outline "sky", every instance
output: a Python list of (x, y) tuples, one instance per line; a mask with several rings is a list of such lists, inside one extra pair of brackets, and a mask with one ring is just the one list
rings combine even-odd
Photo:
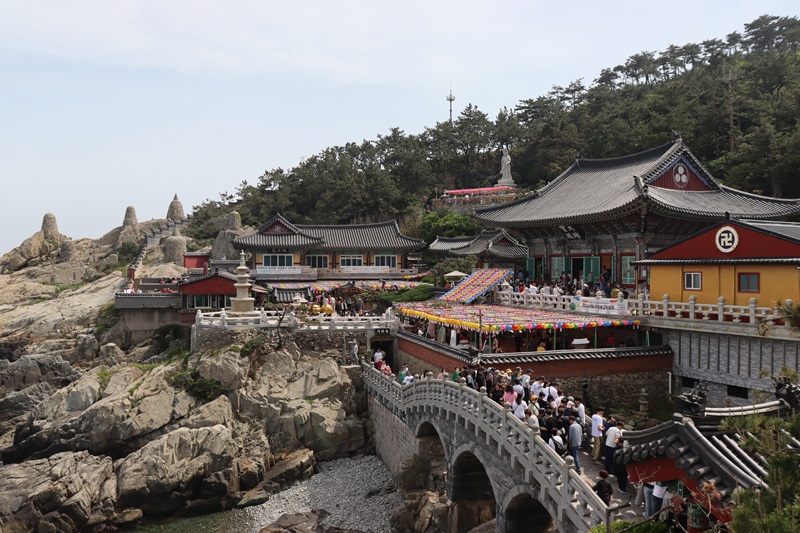
[(32, 2), (0, 0), (0, 192), (5, 199), (0, 210), (0, 255), (40, 229), (44, 213), (55, 213), (61, 233), (74, 239), (99, 237), (122, 223), (126, 207), (135, 206), (139, 221), (164, 217), (175, 193), (187, 212), (204, 201), (235, 190), (244, 180), (254, 183), (268, 168), (289, 168), (330, 146), (376, 138), (395, 127), (414, 135), (448, 118), (448, 92), (455, 94), (454, 117), (470, 102), (494, 118), (499, 110), (580, 78), (589, 86), (602, 69), (621, 64), (632, 54), (724, 37), (761, 15), (798, 16), (797, 1), (678, 0), (665, 4), (636, 1), (588, 2), (405, 0), (401, 2), (360, 1), (140, 0), (39, 0)]

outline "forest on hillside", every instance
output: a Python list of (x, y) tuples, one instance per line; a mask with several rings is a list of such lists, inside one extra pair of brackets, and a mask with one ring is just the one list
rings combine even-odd
[(205, 221), (236, 209), (244, 224), (257, 226), (278, 211), (294, 223), (345, 224), (397, 219), (405, 233), (421, 237), (427, 202), (446, 189), (488, 186), (497, 181), (502, 146), (511, 149), (513, 177), (521, 189), (538, 189), (570, 166), (578, 157), (607, 158), (638, 152), (670, 141), (677, 132), (717, 179), (742, 190), (778, 197), (800, 197), (800, 19), (763, 15), (726, 36), (683, 45), (673, 45), (659, 52), (645, 51), (632, 55), (622, 64), (602, 70), (590, 84), (579, 78), (565, 86), (555, 86), (545, 95), (522, 100), (514, 106), (501, 109), (494, 119), (474, 105), (469, 105), (452, 121), (440, 122), (413, 136), (393, 127), (376, 139), (327, 148), (287, 170), (278, 168), (266, 171), (255, 183), (242, 182), (234, 193), (225, 193), (194, 208), (194, 222), (189, 234), (197, 238), (214, 238)]

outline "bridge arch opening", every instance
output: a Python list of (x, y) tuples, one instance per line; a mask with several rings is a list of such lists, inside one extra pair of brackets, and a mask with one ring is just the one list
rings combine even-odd
[(529, 493), (522, 492), (511, 499), (504, 510), (505, 520), (505, 533), (543, 533), (554, 530), (555, 523), (545, 506), (541, 503)]
[(497, 506), (491, 481), (485, 468), (477, 456), (470, 452), (466, 451), (457, 457), (452, 467), (451, 500), (451, 524), (453, 533), (464, 533), (496, 517)]
[(447, 459), (446, 454), (439, 431), (432, 423), (425, 421), (418, 428), (416, 433), (417, 439), (417, 454), (426, 464), (430, 465), (430, 474), (428, 486), (429, 488), (438, 492), (443, 492), (446, 490), (447, 476)]

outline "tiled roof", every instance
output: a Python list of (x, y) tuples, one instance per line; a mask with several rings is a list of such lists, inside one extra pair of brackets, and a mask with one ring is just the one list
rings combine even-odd
[[(629, 465), (654, 459), (665, 458), (674, 459), (676, 467), (684, 471), (688, 479), (696, 480), (699, 487), (703, 482), (711, 482), (722, 495), (724, 500), (728, 499), (736, 487), (752, 487), (764, 484), (766, 473), (764, 459), (750, 454), (739, 446), (745, 438), (736, 432), (724, 432), (720, 427), (721, 420), (733, 416), (744, 416), (752, 413), (777, 414), (789, 408), (781, 399), (753, 406), (715, 409), (706, 409), (703, 417), (692, 418), (676, 413), (671, 420), (649, 429), (624, 432), (625, 447), (616, 452), (615, 460)], [(798, 442), (793, 447), (798, 448)]]
[(178, 285), (181, 286), (192, 284), (201, 281), (209, 279), (215, 277), (221, 277), (228, 280), (235, 282), (237, 281), (237, 277), (233, 274), (226, 271), (220, 271), (218, 272), (212, 272), (205, 275), (197, 276), (182, 280), (178, 281)]
[[(254, 233), (235, 238), (233, 242), (234, 246), (249, 249), (278, 248), (284, 248), (294, 250), (313, 249), (322, 244), (322, 238), (309, 234), (289, 222), (279, 214), (276, 214)], [(283, 233), (273, 233), (268, 229), (279, 225), (287, 230)]]
[(716, 258), (710, 259), (645, 259), (631, 263), (636, 266), (659, 265), (690, 265), (713, 264), (800, 264), (800, 257), (794, 258), (754, 258), (720, 259)]
[(493, 354), (481, 354), (481, 360), (486, 367), (498, 364), (531, 363), (538, 363), (568, 360), (613, 359), (617, 358), (668, 355), (673, 356), (673, 351), (669, 345), (659, 346), (601, 349), (573, 350), (563, 350), (539, 352), (528, 352)]
[[(520, 243), (506, 232), (502, 230), (485, 230), (475, 237), (457, 238), (452, 239), (439, 237), (428, 248), (434, 251), (446, 251), (453, 254), (462, 256), (471, 255), (480, 255), (486, 253), (503, 258), (520, 259), (526, 258), (528, 254), (528, 248)], [(497, 243), (503, 239), (507, 240), (511, 243)]]
[(421, 240), (402, 235), (395, 220), (383, 222), (368, 224), (334, 225), (297, 225), (297, 227), (305, 233), (319, 238), (323, 241), (317, 249), (334, 251), (341, 250), (373, 250), (377, 251), (412, 250), (423, 248), (426, 244)]
[(459, 248), (467, 245), (474, 240), (475, 237), (464, 237), (450, 238), (437, 236), (435, 240), (428, 247), (430, 251), (449, 251), (455, 248)]
[[(757, 218), (778, 218), (800, 211), (798, 200), (781, 200), (742, 192), (718, 184), (680, 140), (636, 154), (612, 159), (580, 159), (553, 181), (530, 196), (504, 205), (476, 210), (475, 218), (488, 224), (505, 227), (535, 227), (584, 223), (621, 217), (639, 211), (645, 203), (651, 202), (664, 212), (711, 219), (722, 217), (727, 212), (735, 216)], [(702, 180), (712, 190), (704, 191), (680, 191), (648, 185), (680, 158), (687, 159), (702, 175)]]
[[(235, 246), (252, 249), (273, 248), (283, 248), (297, 250), (307, 250), (312, 249), (322, 251), (357, 250), (372, 251), (401, 251), (421, 249), (425, 246), (424, 241), (402, 235), (396, 221), (367, 224), (335, 225), (293, 225), (278, 214), (273, 217), (256, 232), (233, 240)], [(285, 233), (273, 233), (268, 230), (277, 224), (289, 231)]]
[(724, 186), (719, 186), (719, 190), (703, 191), (684, 191), (654, 187), (648, 187), (646, 192), (648, 199), (657, 204), (661, 209), (695, 217), (714, 219), (724, 217), (727, 213), (736, 218), (744, 217), (756, 219), (768, 219), (784, 217), (798, 212), (798, 201), (794, 199), (779, 199), (766, 197), (743, 192)]
[(800, 223), (792, 222), (764, 221), (752, 220), (740, 220), (738, 221), (764, 231), (770, 232), (788, 239), (800, 242)]

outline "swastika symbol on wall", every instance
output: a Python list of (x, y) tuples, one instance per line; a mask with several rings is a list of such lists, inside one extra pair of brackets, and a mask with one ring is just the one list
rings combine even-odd
[(722, 226), (717, 232), (715, 238), (715, 243), (718, 250), (724, 253), (730, 253), (737, 247), (739, 238), (738, 234), (734, 228), (730, 226)]

